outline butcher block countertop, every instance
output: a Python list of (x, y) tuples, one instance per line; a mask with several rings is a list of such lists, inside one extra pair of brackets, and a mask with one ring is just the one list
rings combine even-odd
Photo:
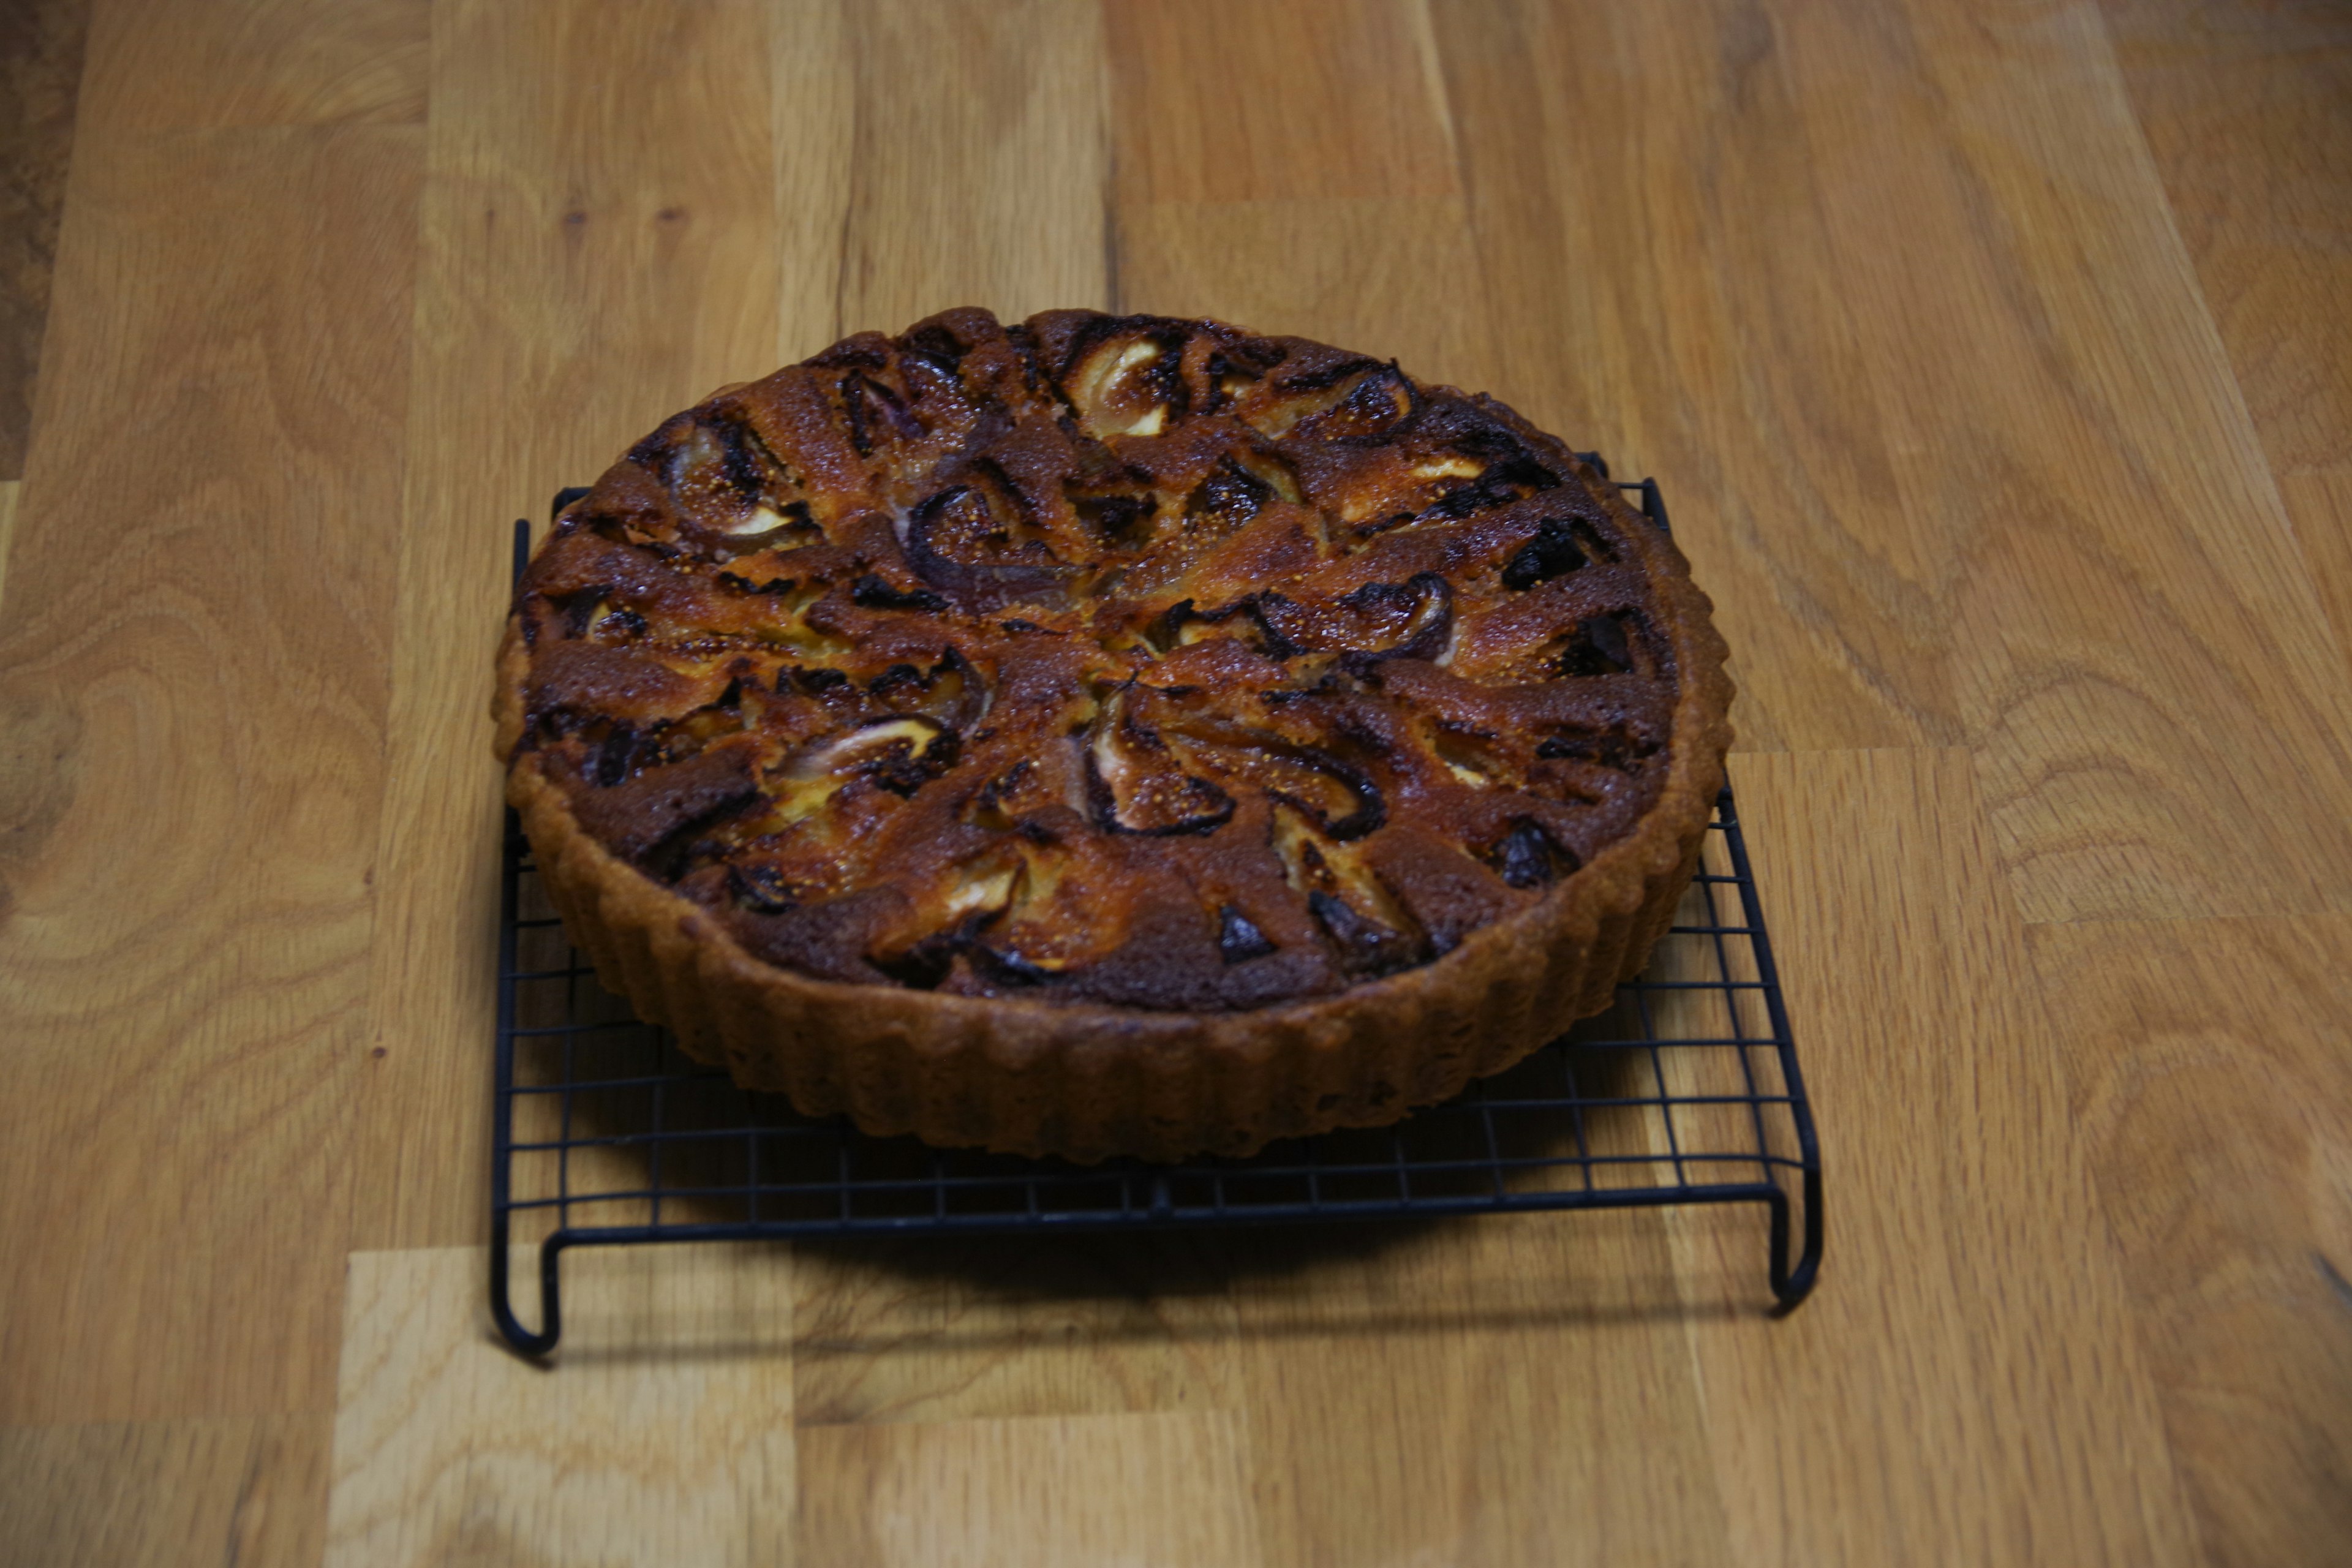
[[(0, 647), (0, 1564), (1131, 1564), (1153, 1568), (2345, 1563), (2352, 1511), (2352, 19), (2319, 0), (27, 0), (9, 37)], [(1311, 1233), (642, 1248), (568, 1254), (564, 1343), (547, 1367), (500, 1348), (486, 1310), (489, 1084), (500, 806), (486, 710), (511, 526), (684, 405), (868, 328), (963, 303), (1204, 313), (1395, 356), (1417, 376), (1490, 391), (1664, 492), (1735, 658), (1738, 793), (1822, 1133), (1829, 1235), (1816, 1292), (1773, 1318), (1758, 1210), (1610, 1212)]]

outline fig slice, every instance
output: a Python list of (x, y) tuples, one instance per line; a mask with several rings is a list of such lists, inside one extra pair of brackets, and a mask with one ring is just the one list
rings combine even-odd
[[(1271, 754), (1276, 778), (1267, 784), (1267, 795), (1303, 812), (1328, 838), (1340, 843), (1361, 837), (1378, 829), (1386, 820), (1386, 804), (1376, 784), (1361, 771), (1320, 748), (1292, 742)], [(1333, 810), (1333, 786), (1337, 786), (1345, 809)], [(1286, 768), (1297, 771), (1287, 781), (1279, 776)]]
[(1292, 603), (1276, 594), (1250, 595), (1213, 610), (1202, 611), (1189, 597), (1171, 605), (1145, 628), (1145, 638), (1162, 653), (1209, 634), (1188, 633), (1189, 626), (1221, 626), (1238, 622), (1237, 640), (1255, 647), (1271, 659), (1288, 659), (1305, 650), (1275, 629), (1263, 608), (1263, 600), (1275, 599), (1286, 605)]
[(869, 573), (858, 577), (852, 585), (852, 603), (862, 608), (883, 610), (906, 610), (929, 614), (940, 614), (949, 608), (947, 601), (937, 595), (919, 589), (910, 592), (900, 592), (877, 574)]
[(588, 637), (591, 627), (603, 618), (612, 589), (609, 584), (597, 584), (580, 589), (567, 595), (549, 597), (548, 603), (558, 611), (568, 637), (575, 639)]
[(730, 557), (774, 549), (789, 542), (808, 543), (824, 537), (805, 501), (793, 500), (777, 507), (761, 500), (742, 515), (721, 526), (718, 531), (726, 536), (726, 552)]
[(1452, 587), (1441, 574), (1424, 571), (1402, 583), (1374, 583), (1322, 604), (1303, 603), (1272, 591), (1254, 595), (1249, 603), (1254, 616), (1267, 633), (1271, 656), (1286, 657), (1276, 645), (1291, 652), (1340, 652), (1360, 661), (1403, 658), (1435, 660), (1444, 653), (1452, 637), (1454, 613)]
[(1559, 674), (1570, 677), (1594, 677), (1633, 672), (1635, 664), (1622, 613), (1589, 616), (1580, 622), (1565, 642), (1559, 664)]
[(1628, 729), (1621, 727), (1594, 731), (1562, 731), (1541, 741), (1535, 750), (1537, 758), (1548, 761), (1564, 760), (1593, 764), (1620, 772), (1633, 772), (1659, 752), (1657, 741), (1643, 738)]
[(1508, 831), (1487, 856), (1506, 884), (1523, 890), (1550, 884), (1562, 875), (1579, 868), (1577, 856), (1557, 842), (1540, 824), (1528, 817), (1515, 818)]
[(867, 684), (868, 694), (892, 706), (937, 719), (953, 731), (967, 732), (986, 714), (992, 695), (980, 672), (954, 646), (949, 646), (940, 659), (926, 670), (906, 663), (894, 665)]
[(617, 786), (629, 777), (636, 766), (640, 738), (631, 726), (615, 722), (596, 747), (594, 764), (590, 775), (598, 786), (608, 788)]
[(1378, 441), (1411, 415), (1418, 400), (1410, 380), (1392, 363), (1361, 375), (1340, 399), (1323, 411), (1302, 419), (1296, 427), (1299, 436), (1320, 440)]
[(757, 596), (782, 596), (791, 595), (800, 586), (796, 579), (772, 577), (763, 582), (757, 582), (734, 573), (722, 571), (716, 574), (715, 580), (721, 584), (741, 594)]
[(1341, 353), (1277, 371), (1263, 391), (1255, 408), (1243, 416), (1244, 422), (1263, 436), (1278, 439), (1289, 435), (1306, 422), (1339, 405), (1366, 381), (1381, 383), (1389, 367), (1363, 356)]
[(867, 375), (856, 373), (841, 381), (839, 387), (851, 440), (861, 458), (873, 455), (877, 436), (886, 430), (898, 441), (919, 441), (927, 432), (896, 391)]
[(1088, 349), (1064, 382), (1065, 392), (1086, 433), (1098, 440), (1114, 436), (1158, 436), (1172, 416), (1181, 418), (1187, 411), (1188, 395), (1181, 375), (1181, 334), (1155, 333), (1141, 335), (1107, 335)]
[(1334, 894), (1316, 889), (1308, 895), (1308, 909), (1337, 948), (1342, 967), (1356, 974), (1376, 975), (1410, 966), (1421, 961), (1417, 944), (1411, 937), (1362, 912)]
[(1021, 858), (992, 854), (950, 868), (943, 882), (917, 896), (918, 925), (888, 938), (868, 958), (878, 968), (917, 989), (934, 989), (945, 980), (959, 954), (971, 962), (979, 959), (981, 934), (997, 922), (1018, 898), (1026, 874)]
[(1587, 565), (1590, 559), (1579, 538), (1580, 528), (1574, 520), (1556, 518), (1544, 521), (1535, 536), (1515, 552), (1501, 573), (1502, 586), (1520, 592)]
[(1068, 497), (1082, 524), (1112, 549), (1130, 545), (1148, 539), (1157, 506), (1156, 499), (1147, 491), (1095, 493), (1071, 489)]
[(728, 868), (729, 890), (738, 905), (753, 912), (771, 915), (787, 912), (799, 905), (794, 888), (777, 871), (770, 867), (736, 863)]
[(1276, 951), (1276, 945), (1252, 921), (1234, 906), (1226, 903), (1218, 910), (1220, 927), (1219, 948), (1223, 963), (1230, 965), (1268, 955)]
[(861, 773), (871, 777), (884, 789), (907, 796), (952, 766), (960, 754), (960, 738), (955, 731), (926, 714), (910, 714), (866, 721), (851, 731), (818, 742), (792, 760), (779, 775), (787, 789), (831, 781), (836, 786)]
[(1386, 802), (1377, 784), (1364, 771), (1319, 745), (1206, 715), (1189, 715), (1171, 727), (1179, 745), (1199, 763), (1223, 776), (1253, 784), (1308, 819), (1324, 837), (1340, 842), (1364, 837), (1386, 822)]
[(1373, 584), (1348, 595), (1342, 600), (1352, 607), (1378, 608), (1385, 612), (1402, 604), (1409, 606), (1406, 622), (1395, 642), (1383, 649), (1348, 650), (1376, 653), (1380, 657), (1434, 660), (1443, 653), (1451, 637), (1453, 622), (1453, 595), (1450, 583), (1433, 572), (1416, 574), (1402, 585)]
[(1239, 466), (1231, 457), (1226, 457), (1205, 477), (1184, 502), (1187, 516), (1195, 520), (1213, 518), (1220, 526), (1234, 529), (1255, 520), (1274, 494), (1273, 487)]
[(1448, 488), (1430, 503), (1421, 515), (1426, 521), (1460, 521), (1484, 511), (1513, 503), (1542, 490), (1558, 488), (1560, 478), (1532, 457), (1524, 453), (1485, 466), (1469, 483)]
[(1061, 593), (1078, 570), (1056, 560), (1039, 540), (1012, 542), (1011, 527), (999, 522), (984, 491), (976, 485), (956, 484), (929, 496), (908, 513), (899, 536), (907, 563), (919, 580), (975, 615), (992, 613), (1008, 604), (1052, 598)]
[(720, 406), (708, 415), (679, 416), (632, 455), (657, 473), (703, 542), (702, 553), (721, 562), (752, 552), (810, 542), (824, 537), (805, 500), (791, 499), (801, 487), (792, 470), (766, 444), (738, 407)]
[(1085, 746), (1087, 787), (1097, 819), (1110, 831), (1155, 836), (1211, 832), (1230, 820), (1236, 807), (1234, 798), (1212, 781), (1185, 773), (1159, 731), (1132, 714), (1124, 688), (1108, 700)]
[(973, 971), (987, 982), (1003, 986), (1029, 986), (1048, 984), (1057, 977), (1055, 972), (1030, 961), (1015, 952), (975, 942), (965, 950)]

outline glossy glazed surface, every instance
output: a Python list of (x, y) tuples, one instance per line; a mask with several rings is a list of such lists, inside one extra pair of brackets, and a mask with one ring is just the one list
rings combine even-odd
[(1007, 329), (983, 310), (951, 310), (892, 339), (868, 332), (667, 421), (567, 511), (528, 574), (516, 610), (529, 661), (520, 748), (564, 786), (578, 821), (611, 851), (713, 911), (750, 952), (819, 978), (1154, 1008), (1219, 1011), (1328, 993), (1444, 955), (1477, 927), (1526, 908), (1633, 826), (1659, 794), (1679, 685), (1675, 640), (1652, 573), (1681, 564), (1591, 471), (1500, 404), (1413, 382), (1392, 363), (1304, 340), (1265, 338), (1215, 322), (1053, 310)]

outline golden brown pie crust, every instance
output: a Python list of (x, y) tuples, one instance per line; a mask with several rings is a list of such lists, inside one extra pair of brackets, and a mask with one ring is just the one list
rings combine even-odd
[[(865, 1131), (1074, 1160), (1245, 1153), (1278, 1137), (1387, 1121), (1517, 1062), (1640, 971), (1695, 868), (1729, 738), (1724, 650), (1679, 552), (1594, 473), (1508, 410), (1328, 347), (1202, 322), (1053, 311), (1013, 328), (961, 310), (888, 339), (868, 333), (668, 421), (568, 510), (521, 584), (499, 662), (497, 743), (548, 894), (604, 982), (695, 1055), (815, 1116), (845, 1113)], [(973, 708), (970, 689), (1008, 688), (1022, 650), (1057, 636), (1086, 643), (1066, 709)], [(829, 831), (883, 844), (900, 856), (852, 886), (817, 887), (804, 840)], [(897, 911), (835, 952), (793, 947), (850, 894)], [(992, 781), (1062, 743), (1069, 782), (1034, 801)], [(1041, 856), (1076, 864), (1065, 908), (1024, 906)], [(877, 662), (922, 643), (931, 622), (963, 628), (935, 660)], [(826, 773), (809, 766), (864, 733), (881, 740)], [(1199, 909), (1167, 926), (1168, 887), (1194, 887)], [(1223, 834), (1256, 858), (1230, 874), (1210, 849)], [(1484, 690), (1522, 694), (1482, 731)], [(1076, 528), (1101, 542), (1076, 569)], [(979, 521), (926, 530), (955, 507)], [(1163, 962), (1148, 932), (1179, 931)]]

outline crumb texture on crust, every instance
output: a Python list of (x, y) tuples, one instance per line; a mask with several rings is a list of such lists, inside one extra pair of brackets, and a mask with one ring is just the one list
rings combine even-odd
[(892, 337), (868, 332), (667, 420), (565, 511), (518, 585), (500, 699), (501, 746), (615, 862), (692, 906), (743, 955), (814, 980), (1048, 1005), (1218, 1014), (1335, 994), (1428, 964), (1546, 900), (1654, 814), (1680, 751), (1722, 753), (1721, 651), (1675, 549), (1559, 444), (1491, 399), (1417, 383), (1394, 365), (1300, 339), (1262, 337), (1214, 321), (1053, 310), (1008, 328), (984, 310), (956, 310)]

